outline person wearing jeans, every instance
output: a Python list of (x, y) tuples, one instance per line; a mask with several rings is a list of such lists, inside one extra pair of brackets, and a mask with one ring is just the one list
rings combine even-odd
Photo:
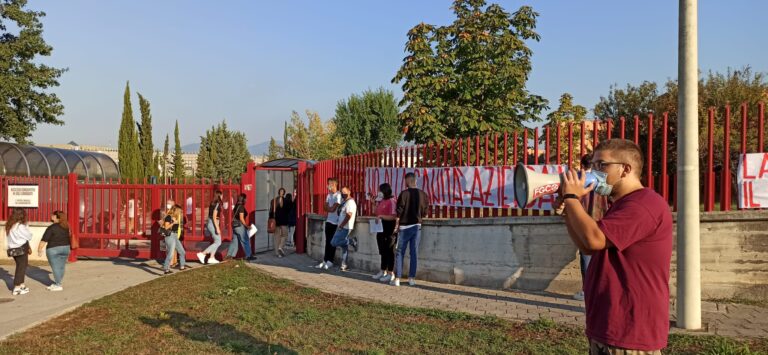
[(351, 196), (351, 192), (349, 187), (343, 187), (341, 191), (341, 196), (343, 200), (339, 208), (338, 216), (341, 221), (331, 241), (331, 245), (334, 247), (342, 247), (342, 260), (340, 270), (346, 272), (349, 268), (347, 263), (350, 245), (355, 246), (350, 240), (349, 236), (354, 227), (356, 211), (357, 207), (355, 201)]
[(222, 202), (222, 197), (223, 193), (219, 190), (215, 190), (214, 199), (210, 204), (209, 207), (208, 219), (206, 225), (206, 229), (213, 239), (213, 243), (202, 252), (196, 254), (201, 263), (205, 264), (206, 256), (209, 256), (208, 260), (208, 264), (217, 264), (220, 262), (215, 258), (215, 254), (222, 243), (221, 236), (221, 231), (219, 222), (221, 214)]
[(336, 231), (339, 220), (338, 209), (342, 201), (340, 192), (338, 190), (338, 180), (332, 177), (327, 180), (327, 184), (328, 193), (323, 207), (327, 215), (326, 221), (324, 226), (325, 242), (325, 247), (323, 260), (314, 268), (327, 270), (333, 266), (333, 262), (335, 258), (336, 247), (332, 246), (331, 242)]
[(169, 214), (164, 219), (164, 228), (170, 231), (169, 235), (165, 237), (166, 251), (166, 257), (163, 265), (165, 274), (171, 274), (170, 265), (174, 251), (178, 253), (178, 257), (181, 271), (187, 269), (186, 264), (186, 253), (180, 238), (183, 229), (181, 228), (183, 215), (181, 207), (178, 205), (174, 205), (171, 209)]
[(421, 233), (421, 224), (423, 219), (426, 215), (429, 207), (429, 199), (427, 194), (416, 187), (416, 178), (414, 173), (407, 173), (405, 177), (405, 181), (408, 188), (401, 192), (397, 200), (397, 217), (394, 229), (399, 231), (398, 246), (396, 256), (395, 275), (395, 279), (389, 283), (394, 286), (400, 286), (400, 280), (402, 276), (403, 261), (406, 247), (410, 247), (409, 285), (416, 286), (415, 280), (417, 268), (418, 249)]
[(62, 282), (67, 261), (71, 250), (70, 237), (70, 233), (67, 216), (63, 211), (53, 211), (51, 218), (52, 224), (46, 228), (41, 241), (38, 246), (38, 256), (42, 256), (44, 249), (53, 273), (54, 283), (46, 287), (50, 291), (63, 291)]
[(240, 194), (233, 210), (233, 219), (232, 223), (233, 229), (233, 235), (232, 240), (229, 245), (227, 256), (230, 258), (234, 258), (237, 254), (238, 248), (238, 244), (243, 248), (246, 260), (255, 260), (255, 257), (253, 257), (249, 238), (246, 231), (246, 225), (245, 216), (248, 214), (245, 208), (246, 196), (245, 194)]

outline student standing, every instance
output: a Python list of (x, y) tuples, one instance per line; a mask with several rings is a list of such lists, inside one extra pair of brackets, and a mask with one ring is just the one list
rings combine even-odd
[(63, 287), (62, 283), (66, 264), (70, 254), (71, 248), (71, 235), (66, 214), (61, 211), (54, 211), (51, 217), (52, 224), (46, 228), (41, 241), (38, 246), (38, 256), (42, 256), (43, 249), (53, 272), (54, 283), (46, 287), (50, 291), (62, 291)]
[(29, 242), (32, 238), (32, 233), (29, 229), (27, 223), (27, 215), (25, 210), (21, 208), (13, 208), (5, 226), (8, 250), (7, 251), (8, 255), (13, 258), (16, 266), (15, 270), (13, 295), (21, 295), (29, 293), (29, 289), (25, 284), (25, 276), (28, 265), (28, 256), (31, 252), (31, 248)]

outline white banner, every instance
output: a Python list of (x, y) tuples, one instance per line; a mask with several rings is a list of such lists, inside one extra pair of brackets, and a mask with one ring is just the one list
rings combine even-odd
[(742, 154), (740, 158), (737, 176), (737, 182), (739, 198), (738, 199), (739, 208), (764, 208), (768, 207), (768, 153), (750, 153), (748, 154)]
[[(396, 197), (405, 187), (404, 176), (411, 171), (417, 176), (417, 187), (425, 191), (430, 197), (430, 204), (436, 206), (472, 207), (479, 208), (518, 208), (514, 198), (514, 166), (477, 166), (471, 167), (400, 168), (381, 167), (365, 169), (365, 192), (371, 196), (376, 196), (380, 184), (389, 183)], [(565, 171), (566, 165), (525, 165), (528, 169), (541, 173), (558, 174)], [(550, 195), (531, 202), (526, 208), (540, 210), (550, 210), (556, 196)]]
[(8, 185), (8, 207), (33, 208), (38, 208), (38, 185)]

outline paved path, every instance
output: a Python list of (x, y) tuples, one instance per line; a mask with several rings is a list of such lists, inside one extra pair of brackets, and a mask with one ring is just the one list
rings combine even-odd
[[(558, 295), (497, 290), (419, 281), (416, 287), (410, 287), (405, 284), (398, 288), (372, 280), (369, 274), (355, 271), (341, 272), (337, 268), (322, 272), (312, 267), (318, 263), (305, 255), (293, 254), (281, 259), (265, 254), (261, 254), (257, 264), (251, 265), (273, 275), (295, 281), (300, 284), (330, 293), (341, 294), (357, 298), (402, 305), (457, 311), (480, 315), (494, 315), (505, 319), (519, 321), (534, 320), (545, 317), (560, 323), (583, 326), (585, 322), (583, 303)], [(719, 304), (704, 301), (702, 306), (705, 331), (712, 334), (743, 337), (768, 337), (768, 308), (734, 304)], [(674, 319), (674, 311), (670, 312)]]
[(13, 263), (0, 265), (0, 277), (7, 288), (0, 287), (0, 341), (14, 333), (22, 331), (75, 308), (87, 302), (156, 278), (161, 272), (160, 266), (154, 261), (129, 261), (117, 260), (81, 260), (75, 263), (67, 264), (64, 280), (64, 290), (60, 292), (49, 292), (45, 288), (53, 282), (50, 266), (29, 266), (25, 284), (31, 289), (29, 294), (18, 296), (11, 295), (13, 273), (15, 267)]

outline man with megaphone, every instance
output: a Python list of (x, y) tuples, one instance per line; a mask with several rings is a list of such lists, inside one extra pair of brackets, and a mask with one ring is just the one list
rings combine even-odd
[[(643, 155), (639, 145), (623, 139), (610, 139), (600, 143), (595, 149), (592, 164), (593, 172), (598, 176), (595, 182), (587, 182), (587, 175), (571, 170), (563, 174), (559, 189), (561, 193), (554, 207), (564, 206), (563, 215), (569, 236), (581, 252), (592, 256), (584, 284), (586, 316), (586, 333), (590, 343), (590, 353), (595, 354), (644, 352), (655, 354), (667, 346), (669, 323), (669, 282), (672, 247), (672, 219), (668, 203), (652, 189), (644, 188), (641, 182)], [(596, 222), (584, 209), (581, 199), (593, 190), (610, 197), (613, 203), (601, 220)]]

